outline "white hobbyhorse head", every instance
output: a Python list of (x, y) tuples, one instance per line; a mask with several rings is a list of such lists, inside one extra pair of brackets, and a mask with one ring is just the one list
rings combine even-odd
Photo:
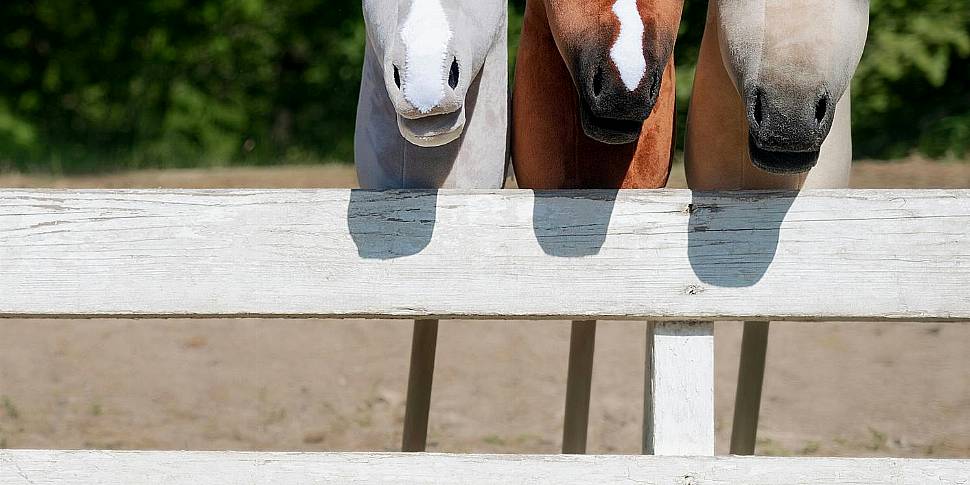
[(505, 0), (363, 0), (363, 8), (368, 38), (383, 69), (384, 85), (397, 116), (398, 129), (405, 139), (418, 146), (433, 147), (450, 143), (461, 135), (466, 124), (465, 98), (471, 83), (476, 79), (488, 54), (506, 28)]
[(837, 103), (847, 90), (863, 51), (868, 27), (869, 0), (715, 0), (717, 9), (718, 38), (723, 63), (745, 106), (749, 135), (748, 145), (752, 163), (763, 170), (774, 173), (804, 173), (815, 165), (823, 142), (831, 129)]

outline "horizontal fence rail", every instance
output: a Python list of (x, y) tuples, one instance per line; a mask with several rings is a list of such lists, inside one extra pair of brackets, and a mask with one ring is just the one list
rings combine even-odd
[(438, 454), (221, 452), (0, 450), (0, 483), (7, 485), (86, 484), (115, 485), (160, 484), (254, 485), (390, 483), (453, 483), (601, 484), (624, 483), (653, 484), (721, 484), (734, 483), (750, 485), (785, 484), (916, 484), (965, 485), (970, 475), (970, 460), (871, 458), (671, 457), (600, 455), (460, 455)]
[[(937, 321), (970, 319), (970, 190), (847, 190), (708, 194), (685, 191), (528, 191), (174, 190), (0, 190), (0, 317), (288, 317), (645, 319), (668, 321), (648, 325), (648, 357), (645, 368), (644, 451), (659, 454), (713, 454), (713, 320), (884, 320)], [(80, 484), (513, 483), (719, 483), (969, 484), (970, 460), (552, 455), (453, 455), (431, 454), (0, 450), (0, 484)]]
[(537, 192), (522, 190), (485, 191), (237, 190), (0, 190), (0, 317), (289, 317), (512, 318), (699, 320), (953, 320), (970, 319), (970, 190), (836, 190), (789, 193), (692, 193), (686, 190)]

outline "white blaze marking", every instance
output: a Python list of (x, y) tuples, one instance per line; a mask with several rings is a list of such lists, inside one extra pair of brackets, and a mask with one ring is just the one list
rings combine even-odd
[(646, 64), (642, 46), (644, 30), (644, 26), (636, 5), (636, 0), (617, 0), (613, 5), (612, 10), (619, 20), (620, 30), (616, 41), (610, 50), (610, 57), (620, 73), (621, 79), (628, 90), (632, 91), (636, 89), (646, 72)]
[(402, 70), (402, 86), (404, 97), (422, 113), (427, 113), (437, 106), (444, 94), (444, 66), (449, 42), (452, 35), (444, 10), (438, 0), (414, 0), (400, 33), (405, 49), (405, 66)]

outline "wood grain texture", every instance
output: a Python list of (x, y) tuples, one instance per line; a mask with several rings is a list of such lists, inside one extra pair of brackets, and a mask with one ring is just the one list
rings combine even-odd
[(715, 451), (714, 386), (714, 353), (713, 322), (650, 322), (647, 327), (644, 398), (643, 435), (643, 454), (674, 456), (713, 456)]
[(734, 320), (970, 320), (970, 236), (970, 190), (881, 191), (867, 190), (805, 191), (797, 197), (778, 193), (692, 194), (688, 191), (579, 191), (575, 192), (489, 191), (212, 190), (192, 191), (120, 190), (1, 190), (0, 195), (0, 317), (228, 317), (235, 316), (561, 319)]
[(213, 485), (281, 485), (315, 483), (353, 484), (358, 483), (477, 483), (578, 484), (601, 483), (675, 484), (833, 484), (967, 484), (970, 476), (970, 460), (866, 458), (669, 457), (602, 455), (463, 455), (408, 453), (291, 453), (239, 452), (0, 450), (0, 483), (7, 485), (73, 484), (78, 485), (202, 484)]

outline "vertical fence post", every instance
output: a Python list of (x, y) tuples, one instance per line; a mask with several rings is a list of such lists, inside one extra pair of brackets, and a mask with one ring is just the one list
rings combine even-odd
[(738, 375), (730, 449), (730, 454), (741, 455), (753, 455), (755, 450), (768, 341), (769, 321), (750, 321), (744, 323)]
[(586, 452), (590, 396), (595, 343), (596, 320), (588, 321), (573, 321), (571, 328), (563, 434), (562, 453), (567, 454), (581, 454)]
[(647, 349), (645, 363), (643, 441), (643, 454), (687, 456), (714, 455), (714, 371), (713, 322), (650, 322), (647, 326)]
[(427, 435), (434, 367), (438, 326), (438, 320), (415, 320), (414, 325), (407, 392), (403, 435), (402, 442), (402, 451), (409, 452), (423, 452), (426, 448)]

